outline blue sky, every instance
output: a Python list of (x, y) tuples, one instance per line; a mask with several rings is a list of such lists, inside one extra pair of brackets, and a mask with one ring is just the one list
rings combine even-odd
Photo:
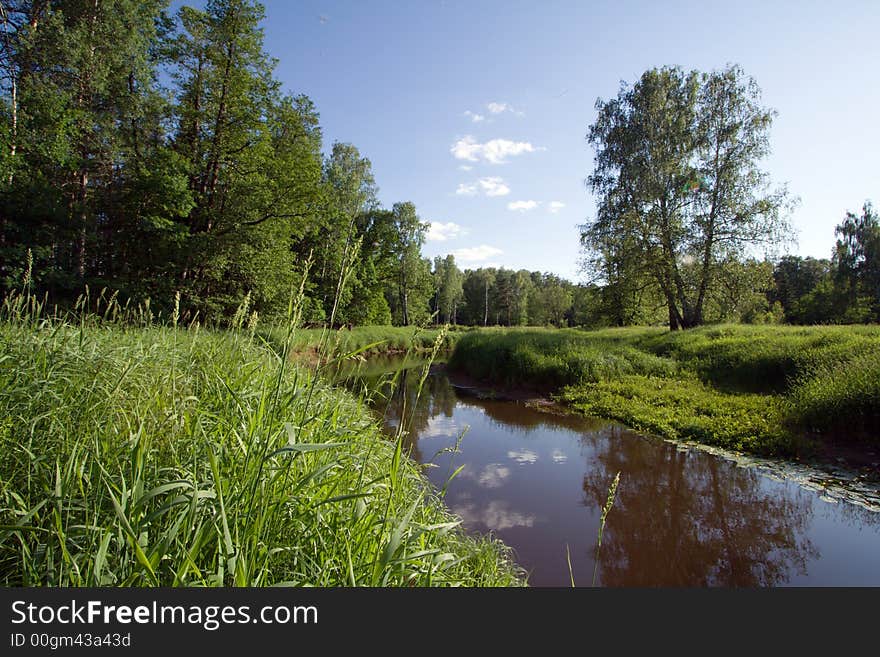
[(462, 269), (490, 264), (547, 271), (578, 281), (578, 225), (594, 216), (595, 204), (584, 183), (592, 168), (594, 154), (584, 139), (598, 98), (614, 97), (621, 81), (633, 82), (648, 68), (669, 64), (709, 71), (736, 62), (762, 87), (764, 104), (779, 111), (771, 132), (772, 155), (764, 164), (775, 183), (786, 183), (801, 203), (792, 216), (797, 242), (786, 249), (790, 253), (828, 258), (834, 241), (834, 228), (848, 210), (858, 211), (867, 198), (880, 203), (880, 1), (856, 2), (528, 2), (475, 0), (395, 1), (270, 0), (266, 3), (265, 47), (279, 62), (276, 73), (287, 91), (311, 96), (320, 112), (326, 152), (334, 140), (354, 143), (371, 161), (384, 206), (406, 200), (414, 202), (422, 219), (435, 224), (423, 252), (429, 257), (454, 252)]

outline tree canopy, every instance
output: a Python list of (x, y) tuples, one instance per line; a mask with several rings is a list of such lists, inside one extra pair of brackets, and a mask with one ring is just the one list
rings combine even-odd
[[(724, 275), (723, 262), (743, 256), (750, 246), (777, 243), (787, 227), (785, 215), (787, 197), (784, 189), (770, 190), (767, 174), (758, 167), (761, 159), (769, 153), (769, 130), (774, 113), (761, 106), (758, 85), (734, 65), (719, 72), (705, 73), (669, 68), (647, 70), (633, 86), (623, 84), (616, 98), (597, 102), (598, 117), (586, 137), (596, 151), (596, 165), (587, 182), (598, 200), (596, 220), (583, 226), (581, 239), (588, 253), (587, 264), (604, 273), (606, 285), (619, 277), (627, 287), (638, 286), (645, 276), (657, 287), (666, 304), (670, 328), (694, 327), (704, 322), (707, 296), (713, 284)], [(621, 290), (621, 297), (631, 295), (633, 291)]]

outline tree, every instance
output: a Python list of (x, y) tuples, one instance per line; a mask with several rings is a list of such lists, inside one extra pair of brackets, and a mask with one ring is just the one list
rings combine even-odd
[[(125, 245), (134, 241), (141, 218), (155, 210), (151, 194), (141, 197), (137, 205), (128, 204), (136, 187), (151, 192), (167, 183), (176, 188), (176, 172), (169, 166), (156, 176), (150, 170), (157, 161), (168, 162), (160, 151), (163, 143), (157, 138), (166, 107), (156, 90), (155, 79), (164, 26), (164, 1), (99, 3), (83, 0), (4, 3), (0, 7), (2, 26), (0, 68), (3, 74), (3, 112), (0, 166), (0, 273), (6, 285), (29, 249), (34, 255), (38, 284), (58, 301), (75, 297), (87, 283), (124, 283), (130, 262)], [(186, 196), (170, 193), (165, 210), (169, 216), (186, 209)]]
[(393, 250), (395, 262), (395, 282), (390, 291), (389, 305), (396, 323), (403, 325), (409, 325), (426, 319), (428, 304), (432, 291), (430, 261), (421, 258), (421, 250), (428, 227), (418, 216), (414, 204), (410, 202), (394, 203), (392, 210), (392, 221), (396, 238)]
[(358, 238), (360, 242), (358, 278), (354, 287), (351, 300), (343, 315), (344, 319), (356, 324), (392, 324), (392, 314), (389, 299), (395, 297), (398, 278), (399, 256), (399, 235), (394, 213), (390, 210), (374, 207), (358, 216), (356, 224)]
[(459, 322), (468, 325), (487, 325), (490, 317), (490, 308), (494, 305), (495, 297), (494, 291), (496, 276), (496, 271), (492, 268), (481, 268), (476, 270), (466, 270), (464, 274), (463, 287), (463, 307), (460, 313)]
[(180, 223), (183, 231), (177, 283), (184, 289), (186, 302), (209, 315), (231, 313), (248, 294), (261, 312), (281, 309), (295, 281), (293, 246), (311, 231), (319, 205), (321, 176), (320, 137), (315, 109), (306, 97), (290, 98), (281, 94), (273, 73), (275, 63), (265, 54), (260, 23), (264, 16), (262, 5), (246, 0), (210, 0), (204, 12), (184, 6), (179, 15), (181, 29), (174, 46), (177, 99), (175, 149), (186, 159), (194, 205)]
[(553, 324), (557, 326), (561, 326), (567, 323), (567, 316), (570, 312), (573, 300), (571, 284), (552, 274), (536, 272), (531, 275), (534, 288), (528, 299), (528, 324), (533, 325), (544, 325)]
[(593, 284), (579, 284), (572, 287), (572, 303), (568, 318), (570, 325), (575, 326), (593, 327), (602, 325), (601, 312), (601, 289)]
[(851, 320), (860, 321), (870, 321), (880, 318), (880, 221), (870, 202), (865, 202), (861, 217), (848, 211), (843, 222), (836, 227), (835, 233), (838, 237), (835, 248), (834, 257), (838, 285), (846, 299)]
[(800, 299), (816, 287), (821, 280), (827, 277), (830, 272), (831, 264), (829, 260), (787, 255), (779, 259), (774, 268), (773, 274), (774, 282), (774, 288), (771, 294), (771, 300), (780, 302), (786, 310), (791, 307)]
[[(597, 219), (582, 227), (582, 241), (593, 261), (605, 266), (612, 262), (625, 272), (639, 266), (648, 272), (665, 298), (671, 330), (702, 325), (709, 286), (722, 272), (718, 264), (741, 255), (750, 246), (778, 241), (786, 226), (784, 213), (787, 197), (784, 189), (769, 190), (767, 174), (759, 170), (758, 163), (769, 151), (768, 133), (774, 113), (760, 106), (760, 93), (756, 83), (735, 66), (708, 74), (674, 68), (653, 69), (645, 72), (634, 86), (623, 85), (615, 99), (597, 101), (598, 119), (589, 129), (588, 141), (596, 150), (596, 166), (587, 183), (598, 197)], [(688, 277), (683, 268), (694, 264)]]
[(768, 292), (773, 288), (773, 265), (768, 261), (758, 261), (752, 258), (744, 260), (732, 258), (718, 265), (722, 274), (716, 277), (714, 286), (708, 292), (709, 298), (707, 316), (714, 321), (727, 321), (751, 323), (773, 323), (781, 319), (781, 303), (776, 307), (779, 317), (775, 315), (768, 298)]
[[(183, 309), (213, 321), (232, 315), (246, 297), (262, 315), (285, 312), (291, 292), (304, 286), (303, 317), (307, 322), (391, 323), (391, 297), (399, 322), (427, 321), (431, 265), (419, 256), (425, 230), (410, 203), (385, 212), (378, 207), (371, 164), (353, 145), (336, 143), (324, 159), (317, 110), (308, 97), (283, 94), (263, 44), (263, 5), (253, 0), (208, 0), (202, 9), (182, 6), (173, 18), (166, 13), (168, 1), (13, 0), (0, 3), (0, 293), (19, 286), (25, 270), (32, 261), (32, 288), (62, 306), (73, 303), (86, 287), (118, 291), (122, 299), (145, 300), (164, 310), (180, 291)], [(447, 304), (454, 319), (459, 296), (451, 279)]]
[(455, 324), (457, 319), (457, 308), (464, 296), (463, 284), (464, 276), (457, 266), (453, 255), (449, 254), (444, 258), (437, 257), (434, 261), (434, 275), (435, 297), (434, 310), (438, 315), (438, 321)]
[(547, 320), (552, 324), (558, 327), (564, 326), (566, 322), (566, 314), (572, 306), (573, 296), (569, 285), (567, 285), (557, 277), (553, 277), (540, 291), (546, 313)]
[(319, 274), (324, 306), (331, 324), (335, 323), (338, 309), (346, 309), (355, 289), (361, 286), (360, 278), (365, 272), (358, 267), (362, 239), (358, 235), (357, 219), (361, 215), (377, 208), (377, 191), (370, 160), (362, 156), (354, 144), (333, 143), (332, 151), (324, 166), (324, 177), (330, 200), (323, 218), (323, 228), (318, 237), (321, 268)]
[[(787, 255), (782, 257), (776, 264), (773, 271), (774, 284), (768, 296), (770, 301), (782, 305), (786, 322), (804, 324), (832, 321), (835, 311), (831, 291), (831, 260)], [(827, 287), (828, 295), (819, 289)]]

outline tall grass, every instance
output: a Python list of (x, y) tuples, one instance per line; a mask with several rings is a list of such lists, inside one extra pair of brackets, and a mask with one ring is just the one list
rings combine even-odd
[(592, 580), (592, 586), (595, 587), (597, 578), (600, 558), (600, 553), (604, 531), (608, 515), (614, 502), (620, 479), (620, 472), (618, 471), (610, 486), (605, 505), (601, 508), (600, 520), (598, 532), (596, 550)]
[(54, 317), (34, 298), (26, 294), (7, 298), (0, 315), (0, 583), (9, 586), (263, 586), (271, 585), (470, 586), (523, 584), (523, 577), (501, 542), (465, 535), (416, 465), (401, 453), (400, 441), (385, 441), (363, 402), (331, 386), (311, 371), (292, 365), (288, 356), (298, 338), (294, 315), (277, 344), (261, 339), (255, 317), (243, 310), (231, 331), (207, 331), (196, 323), (178, 326), (176, 313), (165, 326), (155, 326), (147, 308), (130, 309), (106, 302), (103, 313)]
[[(461, 332), (414, 326), (361, 326), (334, 330), (323, 328), (307, 328), (299, 329), (290, 336), (289, 348), (292, 354), (307, 362), (315, 363), (320, 355), (334, 357), (344, 356), (355, 352), (366, 357), (387, 354), (402, 354), (412, 352), (429, 352), (433, 350), (435, 342), (442, 331), (441, 350), (446, 351), (451, 349)], [(269, 342), (278, 346), (283, 345), (288, 338), (286, 327), (275, 326), (257, 331)]]
[(880, 326), (795, 327), (722, 325), (674, 333), (655, 328), (608, 329), (597, 331), (529, 329), (484, 331), (463, 335), (456, 345), (449, 364), (480, 378), (509, 384), (545, 387), (582, 412), (618, 419), (634, 427), (674, 438), (683, 438), (761, 454), (808, 455), (816, 435), (828, 440), (859, 437), (876, 442), (880, 423)]

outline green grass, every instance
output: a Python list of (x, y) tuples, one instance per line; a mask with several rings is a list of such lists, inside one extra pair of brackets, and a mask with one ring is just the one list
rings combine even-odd
[(532, 385), (559, 393), (560, 398), (581, 412), (620, 420), (631, 426), (675, 439), (687, 439), (758, 454), (795, 456), (809, 453), (816, 439), (835, 440), (858, 438), (877, 442), (880, 425), (880, 326), (796, 327), (721, 325), (674, 333), (658, 328), (609, 329), (597, 331), (529, 329), (482, 331), (460, 337), (449, 364), (476, 377), (510, 385)]
[(402, 453), (401, 443), (384, 439), (364, 403), (301, 368), (292, 366), (287, 354), (296, 332), (279, 347), (262, 341), (253, 330), (211, 331), (173, 326), (141, 328), (85, 316), (77, 320), (44, 319), (36, 301), (19, 299), (6, 302), (0, 320), (0, 584), (11, 586), (265, 586), (269, 585), (470, 586), (518, 585), (524, 581), (507, 548), (494, 539), (466, 536), (416, 465)]
[[(461, 330), (444, 331), (439, 328), (425, 328), (414, 326), (362, 326), (335, 330), (316, 328), (299, 329), (290, 338), (290, 350), (294, 356), (306, 362), (315, 362), (319, 355), (332, 358), (354, 353), (365, 356), (372, 356), (413, 352), (426, 352), (433, 349), (437, 340), (441, 339), (440, 349), (444, 351), (450, 350), (458, 337), (462, 334)], [(280, 348), (288, 338), (286, 327), (272, 327), (258, 332), (265, 340)]]

